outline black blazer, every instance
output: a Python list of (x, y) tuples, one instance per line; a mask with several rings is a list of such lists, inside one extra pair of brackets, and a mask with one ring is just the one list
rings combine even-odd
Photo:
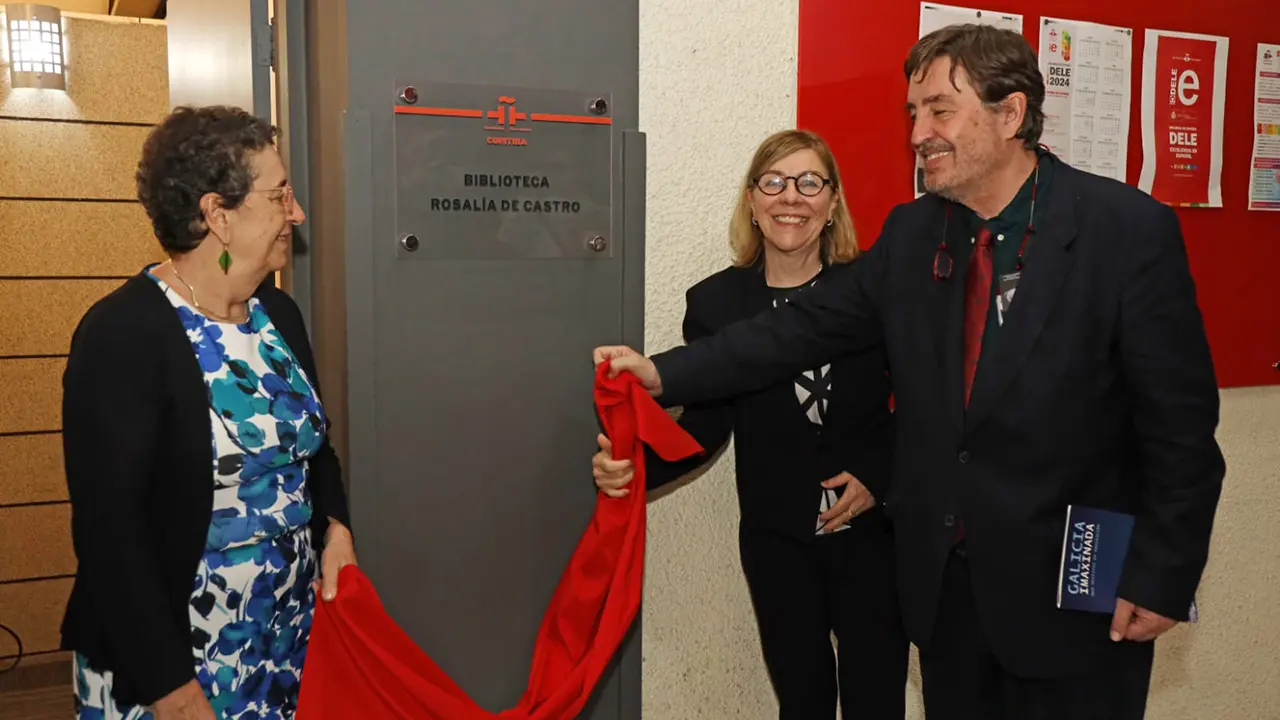
[(815, 363), (885, 342), (895, 391), (897, 449), (888, 506), (898, 544), (900, 596), (911, 641), (927, 649), (938, 604), (941, 579), (959, 517), (964, 521), (974, 599), (995, 653), (1010, 670), (1027, 675), (1063, 675), (1108, 643), (1109, 615), (1060, 611), (1054, 606), (1066, 508), (1071, 502), (1137, 514), (1120, 590), (1122, 597), (1166, 616), (1185, 619), (1204, 568), (1225, 466), (1215, 435), (1220, 397), (1179, 224), (1173, 211), (1132, 187), (1070, 168), (1057, 162), (1044, 216), (1027, 247), (1022, 281), (996, 345), (978, 370), (969, 407), (964, 406), (962, 372), (964, 274), (971, 249), (962, 222), (950, 222), (955, 271), (949, 281), (935, 281), (932, 270), (943, 226), (944, 201), (929, 195), (897, 207), (888, 216), (880, 238), (849, 275), (801, 295), (788, 306), (733, 326), (709, 338), (655, 357), (668, 404), (699, 402), (758, 389)]
[[(666, 462), (646, 447), (646, 487), (653, 490), (706, 463), (734, 434), (738, 500), (744, 527), (765, 528), (808, 540), (814, 537), (822, 490), (820, 483), (846, 470), (858, 479), (882, 502), (887, 490), (892, 443), (893, 416), (888, 407), (890, 389), (883, 350), (879, 346), (865, 351), (846, 354), (831, 360), (831, 393), (828, 412), (820, 429), (808, 420), (796, 396), (793, 377), (787, 377), (764, 388), (729, 399), (685, 406), (678, 423), (703, 446), (705, 453), (676, 462)], [(683, 331), (686, 342), (692, 342), (772, 307), (772, 295), (765, 278), (762, 262), (749, 267), (729, 267), (703, 280), (687, 291)], [(828, 266), (817, 284), (838, 283), (851, 272), (851, 263)], [(856, 523), (882, 523), (883, 515), (877, 510), (860, 515)]]
[[(72, 535), (79, 566), (62, 625), (62, 648), (80, 652), (94, 668), (112, 671), (119, 702), (149, 704), (195, 678), (188, 603), (213, 510), (213, 455), (207, 395), (200, 369), (181, 321), (158, 285), (141, 273), (90, 307), (75, 331), (63, 380), (63, 436), (66, 471), (72, 511)], [(328, 440), (311, 462), (308, 482), (313, 504), (313, 534), (319, 552), (329, 517), (350, 525), (338, 458)], [(287, 294), (266, 283), (255, 293), (314, 385), (319, 385), (312, 351), (298, 307)]]

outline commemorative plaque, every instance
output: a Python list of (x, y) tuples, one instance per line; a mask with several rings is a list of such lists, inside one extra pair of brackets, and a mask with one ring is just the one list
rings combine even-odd
[(396, 254), (403, 260), (605, 259), (611, 256), (612, 200), (615, 173), (612, 138), (612, 99), (608, 93), (414, 82), (400, 81), (395, 100)]

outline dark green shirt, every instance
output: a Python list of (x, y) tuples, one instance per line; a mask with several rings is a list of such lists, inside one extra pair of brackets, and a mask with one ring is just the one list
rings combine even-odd
[[(972, 210), (969, 214), (971, 239), (976, 240), (977, 234), (984, 224), (991, 230), (993, 247), (993, 271), (991, 297), (979, 362), (989, 353), (991, 347), (997, 342), (1001, 326), (996, 298), (1000, 290), (1002, 276), (1015, 272), (1019, 249), (1026, 234), (1030, 214), (1032, 210), (1032, 190), (1037, 174), (1033, 171), (1010, 203), (997, 215), (985, 221)], [(1053, 159), (1041, 154), (1039, 162), (1039, 175), (1035, 206), (1035, 219), (1037, 226), (1043, 216), (1048, 189), (1052, 180)], [(1035, 241), (1034, 236), (1028, 240), (1024, 258), (1025, 263), (1032, 253), (1031, 246)], [(1016, 304), (1016, 294), (1012, 304)]]

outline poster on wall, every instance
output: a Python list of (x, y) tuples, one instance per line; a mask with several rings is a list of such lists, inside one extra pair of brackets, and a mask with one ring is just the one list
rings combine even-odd
[[(953, 24), (963, 24), (968, 23), (989, 25), (1022, 33), (1023, 17), (1019, 14), (1010, 14), (987, 10), (922, 2), (918, 37), (922, 37), (934, 31)], [(914, 196), (919, 197), (925, 193), (923, 167), (918, 155), (915, 160), (914, 181)]]
[(1041, 142), (1067, 163), (1081, 170), (1125, 182), (1131, 109), (1130, 71), (1132, 56), (1132, 29), (1064, 19), (1043, 17), (1040, 26), (1039, 53), (1040, 68), (1046, 84), (1045, 124)]
[(1254, 138), (1250, 180), (1248, 209), (1262, 211), (1280, 211), (1280, 45), (1270, 44), (1259, 44), (1257, 48), (1254, 107)]
[(1223, 125), (1226, 84), (1228, 41), (1227, 37), (1147, 29), (1145, 35), (1142, 71), (1142, 106), (1141, 115), (1143, 162), (1138, 187), (1169, 206), (1222, 208), (1221, 182)]

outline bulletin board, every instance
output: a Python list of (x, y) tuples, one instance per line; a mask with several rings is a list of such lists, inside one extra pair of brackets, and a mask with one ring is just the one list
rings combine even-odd
[[(1280, 384), (1280, 254), (1280, 212), (1247, 211), (1253, 136), (1253, 99), (1257, 43), (1280, 43), (1280, 28), (1272, 1), (1222, 0), (1212, 3), (1170, 3), (1165, 0), (976, 0), (949, 4), (1023, 15), (1023, 33), (1034, 48), (1039, 49), (1039, 20), (1044, 16), (1133, 28), (1132, 102), (1126, 181), (1136, 187), (1142, 165), (1141, 100), (1143, 41), (1146, 28), (1229, 36), (1222, 175), (1223, 208), (1175, 208), (1182, 226), (1221, 388)], [(909, 146), (909, 119), (904, 108), (907, 88), (901, 65), (919, 35), (920, 3), (916, 0), (800, 0), (798, 126), (820, 133), (831, 144), (844, 179), (844, 190), (863, 248), (873, 243), (889, 210), (914, 196), (911, 180), (914, 159)]]

